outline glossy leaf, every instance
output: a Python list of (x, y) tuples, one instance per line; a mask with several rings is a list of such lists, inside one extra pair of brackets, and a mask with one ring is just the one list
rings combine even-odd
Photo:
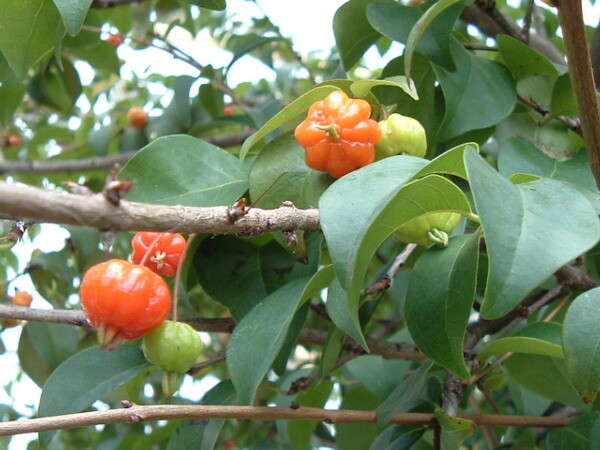
[(341, 285), (337, 276), (333, 281), (328, 290), (327, 303), (327, 311), (333, 323), (342, 331), (353, 338), (364, 350), (368, 351), (368, 346), (363, 335), (358, 312), (359, 310), (359, 302), (357, 296), (351, 304), (348, 300), (348, 293)]
[(275, 139), (266, 146), (257, 157), (251, 169), (249, 185), (251, 199), (256, 202), (255, 207), (267, 209), (280, 207), (283, 201), (290, 201), (298, 208), (306, 208), (317, 205), (320, 196), (333, 181), (326, 173), (313, 170), (306, 166), (304, 156), (305, 151), (298, 143), (292, 134), (287, 134)]
[(380, 80), (360, 80), (353, 82), (350, 88), (355, 98), (364, 98), (368, 95), (372, 88), (379, 86), (386, 86), (398, 88), (400, 89), (410, 96), (415, 100), (418, 100), (418, 96), (415, 91), (410, 89), (405, 76), (396, 76)]
[(474, 433), (476, 429), (475, 423), (472, 421), (467, 419), (454, 417), (449, 415), (440, 408), (438, 408), (433, 412), (441, 428), (441, 444), (443, 449), (458, 449), (466, 439)]
[(367, 8), (371, 0), (350, 0), (341, 6), (336, 12), (333, 19), (333, 30), (343, 70), (348, 71), (358, 62), (363, 55), (382, 35), (372, 27), (366, 19), (366, 14)]
[[(450, 43), (454, 40), (451, 36), (452, 30), (462, 9), (461, 4), (447, 5), (442, 6), (443, 11), (436, 10), (429, 16), (425, 18), (423, 23), (425, 27), (420, 38), (412, 41), (413, 51), (420, 53), (436, 63), (446, 67), (450, 70), (454, 70), (453, 58), (449, 50)], [(409, 45), (410, 33), (424, 14), (438, 2), (430, 0), (417, 6), (405, 6), (392, 1), (379, 0), (371, 2), (367, 10), (367, 16), (370, 23), (377, 31), (395, 41)]]
[[(108, 352), (97, 347), (88, 348), (74, 355), (62, 363), (51, 375), (43, 388), (38, 411), (38, 417), (46, 417), (81, 412), (112, 391), (151, 366), (144, 357), (142, 351), (138, 348), (127, 345), (123, 345), (115, 350)], [(50, 431), (40, 433), (40, 445), (46, 445), (50, 440), (55, 432)]]
[(598, 412), (594, 411), (576, 417), (565, 427), (556, 428), (549, 433), (545, 443), (548, 450), (558, 450), (585, 449), (596, 450), (598, 447), (598, 435), (592, 435), (599, 424), (600, 420)]
[(489, 259), (489, 269), (484, 299), (481, 308), (482, 317), (490, 319), (500, 317), (512, 310), (525, 296), (560, 267), (595, 245), (600, 236), (600, 226), (593, 207), (583, 195), (566, 184), (553, 180), (543, 179), (515, 186), (500, 175), (473, 151), (466, 151), (465, 161), (475, 204), (485, 236)]
[(498, 158), (498, 171), (507, 178), (516, 173), (527, 173), (558, 180), (570, 182), (577, 186), (594, 191), (596, 187), (586, 150), (582, 149), (572, 159), (560, 162), (548, 156), (528, 142), (518, 138), (512, 138), (502, 143)]
[[(208, 421), (186, 420), (182, 422), (171, 436), (167, 446), (167, 450), (178, 450), (188, 448), (197, 448), (200, 450), (210, 450), (214, 449), (221, 429), (226, 420), (224, 419), (213, 419)], [(238, 404), (238, 397), (230, 380), (226, 380), (219, 383), (211, 389), (206, 394), (202, 399), (202, 404), (211, 405), (233, 405)]]
[(558, 71), (552, 62), (545, 56), (523, 42), (507, 35), (500, 33), (497, 37), (498, 49), (503, 58), (504, 63), (516, 81), (536, 75), (543, 74), (554, 79), (558, 76)]
[(387, 398), (401, 381), (409, 369), (412, 362), (410, 361), (386, 359), (377, 355), (364, 355), (351, 360), (343, 366), (350, 373), (346, 378), (350, 380), (350, 374), (354, 377), (365, 386), (368, 390), (381, 399)]
[[(314, 432), (319, 423), (318, 421), (302, 420), (291, 420), (287, 422), (286, 431), (286, 435), (293, 449), (301, 449), (310, 448), (310, 443)], [(334, 385), (332, 381), (328, 379), (324, 379), (319, 383), (315, 383), (297, 395), (295, 400), (298, 405), (308, 407), (323, 408), (330, 395)]]
[[(405, 69), (405, 73), (409, 86), (412, 86), (411, 75), (411, 70), (413, 55), (421, 40), (429, 28), (433, 26), (432, 24), (439, 15), (462, 0), (441, 0), (434, 3), (419, 19), (411, 30), (406, 43), (406, 47), (404, 55)], [(450, 34), (452, 27), (447, 35), (441, 31), (439, 25), (436, 28), (431, 30), (439, 46), (449, 52)]]
[(65, 26), (66, 31), (72, 36), (74, 36), (78, 34), (91, 4), (93, 0), (53, 0), (60, 13)]
[[(438, 134), (438, 140), (444, 141), (470, 131), (491, 126), (506, 118), (512, 111), (516, 102), (516, 92), (514, 83), (508, 71), (501, 65), (493, 61), (475, 56), (469, 52), (456, 42), (452, 42), (450, 48), (457, 70), (450, 71), (439, 65), (433, 65), (443, 91), (446, 105), (445, 116)], [(493, 108), (488, 106), (494, 104)]]
[(194, 257), (195, 270), (200, 283), (208, 295), (231, 310), (232, 316), (238, 321), (264, 298), (292, 280), (311, 276), (317, 271), (321, 241), (318, 232), (307, 236), (306, 243), (308, 264), (298, 261), (276, 241), (256, 243), (231, 236), (221, 236), (203, 241)]
[(265, 137), (270, 133), (298, 116), (308, 110), (311, 105), (317, 101), (324, 99), (329, 93), (338, 89), (337, 87), (329, 85), (324, 85), (315, 88), (300, 96), (267, 121), (262, 127), (245, 141), (240, 151), (240, 159), (243, 159), (247, 154), (256, 145)]
[[(330, 283), (333, 273), (331, 266), (326, 266), (318, 272), (311, 278), (300, 278), (290, 282), (268, 296), (251, 310), (237, 325), (230, 339), (227, 349), (227, 364), (233, 383), (240, 398), (241, 404), (252, 404), (257, 387), (276, 357), (283, 344), (295, 311), (310, 297), (316, 294)], [(260, 352), (255, 351), (260, 348)]]
[(464, 379), (469, 379), (470, 373), (464, 361), (463, 343), (475, 295), (479, 245), (479, 232), (469, 235), (464, 235), (450, 239), (448, 247), (441, 249), (431, 249), (419, 258), (412, 272), (408, 288), (406, 302), (406, 317), (408, 328), (415, 343), (424, 354), (436, 362)]
[(394, 414), (402, 410), (406, 410), (413, 406), (415, 401), (421, 396), (426, 386), (427, 380), (427, 374), (433, 365), (433, 361), (427, 360), (421, 364), (417, 370), (409, 376), (404, 379), (394, 390), (384, 402), (382, 402), (376, 410), (378, 422), (381, 425), (389, 421)]
[(541, 151), (550, 156), (558, 161), (564, 161), (573, 158), (579, 150), (584, 144), (581, 136), (569, 130), (565, 124), (556, 120), (551, 120), (541, 123), (537, 117), (528, 112), (518, 112), (511, 115), (497, 125), (497, 135), (500, 143), (512, 138), (520, 138), (530, 143)]
[(54, 46), (54, 37), (57, 32), (60, 17), (55, 5), (52, 0), (2, 0), (2, 13), (0, 17), (0, 49), (16, 76), (20, 79), (24, 78), (29, 67), (46, 55), (50, 53)]
[(598, 329), (598, 325), (600, 318), (600, 311), (598, 307), (600, 300), (600, 288), (596, 288), (582, 294), (575, 299), (570, 306), (564, 321), (563, 338), (563, 344), (568, 377), (579, 394), (586, 403), (594, 402), (600, 387), (600, 333)]
[(511, 352), (516, 353), (532, 354), (560, 358), (564, 357), (560, 336), (562, 329), (562, 325), (552, 322), (534, 322), (514, 334), (513, 336), (501, 338), (493, 342), (486, 346), (478, 353), (477, 358), (481, 361), (485, 361), (490, 357), (499, 354)]
[(20, 337), (18, 349), (19, 362), (24, 370), (38, 386), (42, 387), (52, 372), (65, 360), (77, 352), (79, 336), (77, 330), (72, 326), (39, 322), (29, 322), (24, 326)]
[(472, 149), (477, 152), (479, 152), (479, 146), (475, 143), (466, 143), (457, 146), (446, 151), (434, 159), (416, 173), (413, 179), (417, 179), (427, 175), (435, 173), (453, 175), (463, 179), (467, 181), (467, 175), (464, 163), (464, 152), (468, 149)]
[(178, 135), (159, 138), (134, 155), (121, 170), (119, 177), (133, 182), (134, 186), (127, 196), (126, 200), (159, 204), (195, 206), (214, 206), (231, 204), (245, 192), (248, 186), (247, 175), (239, 160), (227, 152), (206, 142), (189, 136)]
[[(407, 221), (424, 213), (438, 211), (452, 211), (470, 213), (470, 205), (461, 190), (449, 180), (436, 175), (430, 175), (403, 186), (404, 183), (426, 164), (426, 160), (409, 156), (402, 155), (384, 159), (345, 176), (334, 183), (322, 196), (319, 205), (321, 226), (342, 288), (347, 291), (347, 302), (342, 302), (340, 298), (336, 304), (347, 310), (343, 315), (354, 323), (352, 336), (356, 339), (358, 331), (357, 316), (359, 296), (363, 286), (365, 274), (370, 260), (377, 249), (393, 231)], [(348, 319), (343, 324), (335, 323), (348, 333)]]
[[(336, 440), (337, 448), (342, 449), (367, 449), (374, 440), (378, 432), (378, 426), (374, 423), (339, 423), (335, 425), (336, 433)], [(358, 385), (346, 390), (344, 394), (340, 409), (349, 410), (374, 410), (378, 404), (378, 399), (363, 385)]]

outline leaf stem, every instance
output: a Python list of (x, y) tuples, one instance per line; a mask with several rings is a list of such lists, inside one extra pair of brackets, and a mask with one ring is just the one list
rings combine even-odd
[(164, 235), (166, 233), (160, 233), (153, 241), (146, 251), (142, 259), (139, 264), (140, 265), (144, 267), (147, 262), (159, 241)]

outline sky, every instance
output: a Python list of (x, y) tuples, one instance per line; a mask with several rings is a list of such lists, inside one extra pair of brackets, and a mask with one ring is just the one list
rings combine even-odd
[[(257, 0), (263, 10), (275, 25), (279, 26), (283, 35), (292, 38), (295, 50), (302, 54), (321, 49), (327, 52), (335, 43), (331, 25), (334, 13), (345, 0), (305, 0), (301, 1)], [(20, 331), (20, 326), (2, 332), (2, 337), (7, 349), (6, 353), (0, 355), (0, 404), (10, 404), (22, 414), (30, 415), (34, 413), (41, 390), (25, 375), (12, 388), (10, 395), (1, 388), (18, 374), (18, 360), (16, 353)], [(182, 62), (172, 59), (165, 53), (155, 49), (134, 50), (125, 45), (118, 48), (119, 57), (126, 61), (121, 74), (124, 78), (143, 77), (151, 73), (197, 75), (197, 71)], [(44, 225), (43, 231), (33, 243), (26, 240), (14, 248), (23, 270), (33, 249), (38, 248), (45, 252), (61, 249), (68, 234), (64, 229), (53, 225)], [(206, 46), (201, 47), (184, 34), (175, 31), (170, 35), (176, 39), (176, 43), (195, 57), (200, 63), (222, 66), (229, 62), (231, 54), (221, 49), (206, 50)], [(243, 58), (232, 67), (228, 81), (233, 86), (245, 81), (254, 81), (260, 78), (273, 79), (275, 74), (263, 64), (248, 58)], [(240, 0), (227, 0), (228, 10), (236, 13), (240, 19), (253, 16), (258, 17), (262, 15), (253, 2)], [(214, 380), (198, 389), (187, 376), (182, 392), (195, 400), (199, 399)], [(584, 15), (588, 24), (595, 25), (600, 15), (600, 1), (593, 5), (584, 0)], [(38, 437), (35, 433), (14, 437), (9, 448), (16, 450), (24, 448), (27, 442)], [(35, 292), (29, 277), (20, 277), (11, 287), (11, 291), (16, 288), (30, 292)], [(35, 293), (32, 307), (39, 308), (50, 308), (49, 304)], [(79, 66), (84, 84), (94, 73), (83, 66)], [(377, 52), (371, 49), (366, 59), (376, 65), (380, 60)]]

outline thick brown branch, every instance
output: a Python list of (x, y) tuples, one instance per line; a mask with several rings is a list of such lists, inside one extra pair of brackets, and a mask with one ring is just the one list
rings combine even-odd
[(581, 0), (559, 0), (558, 5), (558, 15), (563, 35), (563, 41), (568, 61), (569, 73), (579, 112), (584, 139), (588, 149), (591, 167), (598, 187), (600, 187), (600, 114), (596, 100), (596, 92), (593, 75), (583, 16)]
[[(18, 161), (4, 160), (0, 161), (0, 174), (5, 173), (15, 173), (19, 172), (36, 173), (78, 172), (91, 170), (106, 169), (112, 168), (116, 164), (122, 165), (130, 159), (136, 152), (126, 152), (121, 154), (99, 157), (54, 161)], [(238, 145), (242, 144), (246, 138), (252, 134), (255, 130), (247, 130), (222, 136), (207, 137), (205, 141), (222, 148)]]
[[(45, 310), (5, 305), (0, 305), (0, 318), (57, 323), (79, 326), (90, 327), (81, 311), (63, 310)], [(422, 360), (426, 358), (414, 345), (410, 344), (367, 339), (371, 353), (390, 359)], [(229, 333), (233, 332), (235, 325), (234, 319), (220, 318), (211, 319), (196, 318), (184, 320), (199, 331)], [(327, 331), (312, 329), (302, 329), (298, 338), (298, 342), (304, 344), (323, 345), (327, 338)], [(360, 347), (350, 338), (346, 338), (342, 346), (347, 350), (352, 352)]]
[(114, 206), (101, 195), (83, 196), (44, 190), (28, 186), (9, 184), (0, 182), (0, 217), (61, 224), (89, 226), (108, 231), (169, 231), (187, 233), (218, 234), (233, 233), (252, 235), (275, 231), (300, 229), (310, 231), (319, 230), (319, 215), (316, 209), (303, 210), (286, 207), (273, 210), (265, 210), (254, 208), (232, 224), (227, 214), (227, 207), (207, 207), (203, 208), (182, 206), (156, 205), (121, 201), (119, 206)]

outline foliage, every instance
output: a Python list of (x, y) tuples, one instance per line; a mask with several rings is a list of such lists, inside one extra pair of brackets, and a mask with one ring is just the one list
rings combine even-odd
[[(55, 448), (200, 448), (235, 444), (239, 448), (449, 448), (490, 446), (586, 448), (598, 438), (599, 340), (599, 279), (600, 198), (577, 122), (578, 112), (566, 65), (541, 47), (528, 44), (515, 32), (490, 36), (468, 24), (467, 2), (454, 0), (401, 3), (393, 0), (350, 0), (340, 6), (332, 21), (337, 46), (328, 53), (300, 55), (267, 15), (241, 23), (225, 0), (157, 0), (110, 2), (103, 0), (4, 0), (0, 20), (0, 163), (2, 180), (62, 191), (65, 181), (77, 181), (79, 192), (102, 192), (109, 172), (106, 165), (77, 172), (11, 170), (11, 162), (38, 161), (59, 164), (116, 157), (126, 162), (115, 177), (133, 184), (125, 200), (145, 203), (199, 207), (229, 206), (246, 196), (249, 208), (275, 208), (290, 200), (297, 209), (319, 208), (320, 230), (190, 237), (180, 278), (166, 280), (179, 297), (178, 317), (202, 330), (203, 358), (209, 364), (190, 371), (195, 387), (215, 385), (202, 399), (203, 404), (333, 407), (377, 411), (378, 424), (327, 424), (315, 421), (184, 420), (106, 425), (100, 432), (91, 428), (39, 433), (39, 445)], [(145, 360), (139, 339), (110, 352), (98, 349), (87, 328), (32, 321), (22, 327), (18, 354), (21, 370), (43, 389), (37, 414), (40, 418), (100, 408), (99, 401), (116, 408), (123, 399), (139, 404), (194, 404), (186, 390), (164, 400), (159, 373)], [(426, 132), (427, 158), (395, 154), (336, 179), (308, 167), (292, 134), (312, 104), (339, 90), (370, 103), (376, 121), (396, 112), (418, 120)], [(78, 287), (85, 271), (98, 262), (130, 255), (132, 234), (65, 225), (70, 237), (61, 251), (33, 251), (24, 274), (17, 275), (20, 262), (9, 248), (0, 253), (5, 305), (23, 277), (29, 275), (37, 292), (35, 306), (45, 300), (55, 310), (80, 310)], [(457, 213), (463, 217), (445, 247), (408, 247), (394, 233), (401, 226), (426, 214)], [(457, 413), (553, 416), (570, 406), (581, 415), (567, 426), (537, 438), (529, 428), (481, 427)], [(189, 66), (192, 74), (121, 77), (123, 46), (134, 52), (154, 47)], [(177, 46), (178, 31), (209, 37), (232, 55), (228, 65), (201, 64)], [(229, 86), (230, 68), (245, 58), (258, 60), (272, 70), (274, 78)], [(555, 12), (535, 6), (533, 27), (557, 53), (562, 46)], [(440, 427), (389, 424), (395, 412), (431, 413)], [(231, 317), (236, 327), (209, 332), (191, 319), (222, 319)], [(131, 126), (126, 116), (131, 107), (141, 107), (150, 116), (146, 126)], [(498, 3), (496, 13), (523, 20), (528, 9)], [(20, 418), (15, 404), (0, 405), (3, 420)], [(368, 64), (365, 54), (375, 45), (383, 65)], [(44, 237), (45, 227), (32, 226), (23, 238), (33, 241), (36, 228)], [(2, 235), (8, 235), (12, 220), (1, 223)], [(19, 220), (19, 210), (0, 217)], [(408, 253), (399, 271), (393, 263)], [(384, 353), (382, 345), (392, 343), (395, 350)], [(394, 284), (381, 287), (387, 275)], [(176, 232), (178, 217), (169, 218)]]

